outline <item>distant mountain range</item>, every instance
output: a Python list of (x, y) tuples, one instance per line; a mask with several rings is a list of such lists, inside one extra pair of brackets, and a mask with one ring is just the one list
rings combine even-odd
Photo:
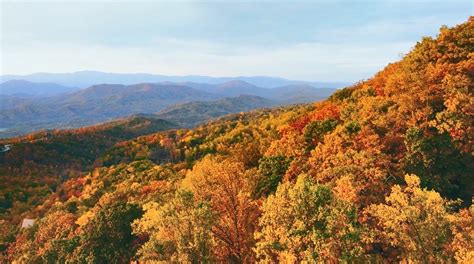
[(307, 84), (317, 88), (342, 88), (351, 84), (347, 82), (317, 82), (290, 80), (282, 78), (262, 76), (255, 76), (247, 77), (243, 76), (235, 77), (216, 77), (192, 75), (180, 76), (173, 76), (138, 73), (132, 74), (110, 73), (95, 71), (79, 71), (72, 73), (37, 73), (26, 75), (4, 75), (0, 77), (0, 82), (4, 82), (12, 80), (23, 80), (32, 82), (49, 83), (53, 83), (69, 87), (74, 87), (85, 88), (93, 85), (106, 83), (109, 84), (120, 84), (127, 85), (139, 83), (178, 82), (190, 82), (212, 84), (218, 84), (236, 80), (244, 81), (257, 86), (267, 88), (271, 88), (288, 85), (303, 84)]
[[(4, 89), (0, 97), (0, 137), (10, 137), (43, 129), (72, 128), (84, 126), (137, 114), (156, 114), (156, 117), (169, 120), (184, 127), (191, 127), (213, 118), (232, 113), (273, 106), (322, 100), (331, 94), (337, 89), (331, 88), (316, 88), (306, 84), (296, 84), (270, 88), (260, 87), (244, 81), (236, 80), (216, 84), (189, 82), (179, 82), (143, 83), (130, 85), (116, 84), (99, 84), (80, 90), (64, 86), (47, 83), (36, 83), (14, 80), (1, 84), (11, 88)], [(51, 91), (40, 93), (36, 91), (40, 87), (51, 87)], [(13, 86), (19, 89), (15, 94)], [(68, 93), (69, 89), (74, 91)]]
[(0, 95), (11, 95), (19, 97), (44, 96), (50, 96), (65, 93), (70, 93), (78, 90), (78, 88), (60, 85), (55, 83), (45, 82), (32, 82), (30, 81), (13, 79), (0, 83)]
[(165, 84), (114, 85), (104, 84), (90, 87), (70, 94), (25, 100), (18, 106), (7, 109), (3, 109), (0, 113), (0, 127), (7, 130), (0, 131), (0, 135), (11, 136), (41, 129), (64, 128), (71, 128), (83, 126), (140, 113), (154, 113), (176, 103), (190, 102), (196, 100), (217, 100), (219, 96), (194, 89), (186, 86)]

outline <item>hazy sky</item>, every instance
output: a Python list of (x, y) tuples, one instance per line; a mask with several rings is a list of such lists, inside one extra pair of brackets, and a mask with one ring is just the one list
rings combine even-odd
[(16, 3), (1, 0), (1, 74), (26, 74), (36, 72), (69, 72), (81, 70), (97, 70), (111, 72), (141, 72), (174, 75), (198, 74), (216, 76), (265, 75), (316, 81), (355, 81), (367, 78), (390, 62), (397, 60), (420, 40), (422, 36), (435, 36), (441, 24), (451, 26), (464, 22), (474, 13), (472, 1), (323, 1), (293, 2), (273, 1), (169, 2), (151, 3), (132, 1), (113, 3), (109, 1), (72, 3), (42, 2)]

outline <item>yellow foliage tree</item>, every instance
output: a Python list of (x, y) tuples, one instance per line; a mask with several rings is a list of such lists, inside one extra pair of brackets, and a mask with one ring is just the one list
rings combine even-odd
[(367, 208), (367, 213), (374, 218), (377, 226), (376, 235), (381, 243), (398, 251), (401, 260), (411, 262), (421, 262), (425, 263), (436, 262), (441, 262), (451, 260), (446, 250), (447, 245), (451, 239), (450, 222), (454, 216), (449, 211), (450, 207), (453, 203), (442, 198), (437, 192), (420, 188), (420, 179), (414, 175), (406, 175), (405, 180), (407, 185), (404, 187), (397, 185), (393, 186), (390, 195), (386, 197), (386, 204), (381, 204), (373, 205)]
[(142, 235), (147, 235), (150, 239), (139, 249), (138, 253), (140, 260), (146, 262), (161, 261), (185, 263), (206, 263), (212, 260), (213, 256), (211, 250), (214, 244), (211, 234), (211, 225), (214, 217), (212, 211), (207, 203), (201, 203), (196, 201), (192, 193), (184, 191), (178, 191), (175, 197), (162, 206), (155, 202), (151, 202), (144, 205), (145, 213), (141, 219), (137, 220), (133, 223), (133, 229), (135, 234)]
[(253, 236), (257, 219), (259, 215), (258, 204), (250, 198), (251, 194), (250, 186), (247, 181), (248, 177), (243, 163), (227, 160), (220, 160), (207, 156), (194, 166), (193, 170), (189, 172), (184, 181), (183, 185), (191, 190), (199, 201), (208, 201), (215, 213), (217, 218), (212, 227), (212, 233), (216, 240), (217, 245), (214, 249), (214, 253), (217, 257), (219, 261), (244, 262), (252, 262), (254, 258), (254, 254), (252, 248), (255, 243)]
[(351, 204), (334, 197), (328, 187), (316, 184), (312, 178), (300, 174), (294, 186), (288, 182), (280, 185), (274, 195), (270, 195), (262, 207), (262, 215), (259, 220), (261, 229), (255, 235), (258, 240), (256, 247), (257, 255), (260, 261), (265, 262), (297, 263), (304, 262), (314, 263), (319, 262), (325, 262), (334, 263), (340, 261), (355, 261), (363, 252), (361, 241), (362, 229), (358, 223), (356, 210)]

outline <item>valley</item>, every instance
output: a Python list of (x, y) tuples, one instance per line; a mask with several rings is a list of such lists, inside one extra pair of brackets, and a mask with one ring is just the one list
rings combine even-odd
[[(306, 84), (301, 84), (269, 88), (261, 88), (243, 81), (231, 81), (220, 84), (186, 83), (145, 83), (130, 85), (120, 85), (104, 84), (96, 85), (70, 93), (61, 93), (51, 96), (38, 96), (33, 93), (28, 97), (15, 95), (0, 95), (0, 103), (3, 99), (0, 115), (0, 126), (6, 128), (0, 132), (0, 138), (12, 137), (39, 130), (56, 129), (67, 129), (90, 125), (136, 114), (157, 114), (173, 122), (174, 115), (184, 111), (195, 111), (196, 115), (191, 115), (185, 120), (178, 121), (187, 127), (193, 126), (199, 123), (222, 115), (275, 105), (284, 105), (322, 100), (334, 92), (335, 88), (315, 88)], [(0, 85), (0, 90), (8, 91), (5, 85), (12, 86), (11, 81)], [(188, 103), (195, 102), (191, 110)], [(227, 105), (223, 110), (217, 107)], [(206, 110), (200, 110), (199, 106), (203, 106)], [(203, 102), (210, 102), (204, 106)], [(212, 104), (214, 109), (209, 109)], [(200, 111), (206, 111), (204, 115)], [(193, 118), (199, 116), (197, 120)]]

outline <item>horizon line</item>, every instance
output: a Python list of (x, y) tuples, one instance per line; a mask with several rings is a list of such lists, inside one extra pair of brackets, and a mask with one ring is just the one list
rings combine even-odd
[(32, 75), (41, 74), (68, 74), (87, 73), (87, 72), (91, 73), (114, 74), (118, 74), (139, 75), (141, 74), (146, 75), (166, 77), (198, 77), (221, 78), (272, 78), (284, 80), (289, 81), (314, 82), (329, 83), (355, 83), (360, 81), (364, 81), (366, 79), (355, 80), (338, 80), (328, 81), (314, 80), (300, 79), (288, 78), (279, 76), (271, 75), (224, 75), (218, 76), (214, 75), (194, 74), (185, 74), (181, 75), (177, 74), (165, 74), (145, 72), (115, 72), (96, 70), (75, 70), (77, 71), (61, 72), (43, 72), (43, 71), (24, 74), (9, 73), (5, 74), (0, 74), (0, 78), (7, 76), (24, 77)]

